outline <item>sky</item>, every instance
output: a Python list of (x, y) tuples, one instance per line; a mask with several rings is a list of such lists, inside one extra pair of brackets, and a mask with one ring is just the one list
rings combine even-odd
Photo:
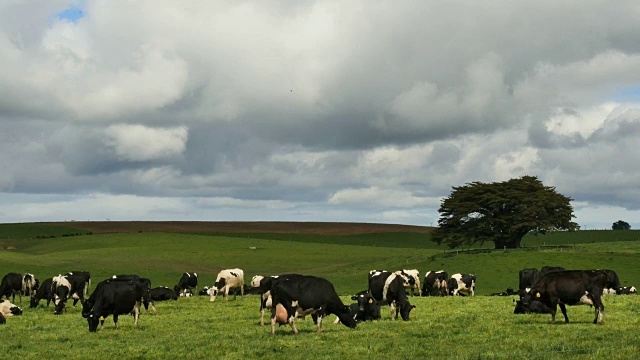
[(619, 219), (640, 227), (640, 3), (580, 0), (523, 2), (500, 0), (488, 2), (460, 1), (271, 0), (263, 1), (83, 0), (0, 0), (0, 223), (79, 220), (327, 221), (438, 225), (440, 200), (450, 195), (453, 187), (472, 182), (496, 182), (531, 174), (573, 200), (575, 220), (584, 229), (606, 229)]

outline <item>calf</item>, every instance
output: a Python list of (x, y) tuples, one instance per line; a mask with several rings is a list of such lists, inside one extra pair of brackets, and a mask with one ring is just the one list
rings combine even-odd
[[(217, 277), (215, 282), (211, 288), (210, 293), (210, 300), (211, 302), (215, 301), (216, 295), (220, 292), (224, 293), (224, 297), (225, 301), (228, 301), (228, 295), (230, 290), (239, 288), (241, 291), (241, 299), (244, 299), (244, 274), (243, 270), (237, 268), (235, 269), (228, 269), (220, 271)], [(234, 299), (237, 297), (237, 293), (234, 295)]]
[[(415, 307), (410, 304), (407, 297), (401, 277), (393, 273), (383, 271), (370, 274), (369, 286), (368, 290), (372, 297), (380, 303), (380, 305), (389, 305), (391, 316), (393, 320), (397, 319), (398, 313), (399, 311), (403, 320), (408, 321), (410, 312)], [(394, 313), (394, 307), (395, 309), (395, 316)]]
[(31, 297), (30, 304), (30, 308), (36, 308), (42, 299), (46, 299), (47, 303), (45, 304), (48, 306), (53, 298), (53, 294), (52, 289), (53, 278), (46, 278), (41, 285)]
[[(312, 276), (293, 276), (279, 278), (274, 281), (270, 290), (273, 302), (271, 321), (272, 334), (275, 335), (275, 325), (277, 321), (281, 325), (288, 322), (296, 336), (298, 332), (294, 321), (296, 317), (311, 315), (317, 326), (317, 333), (322, 332), (322, 319), (329, 314), (335, 314), (346, 327), (356, 328), (356, 321), (350, 316), (349, 307), (345, 306), (337, 294), (333, 285), (326, 279)], [(398, 280), (401, 286), (402, 282)]]
[(16, 315), (22, 315), (22, 311), (23, 312), (21, 308), (13, 304), (8, 300), (7, 300), (0, 302), (0, 312), (4, 317), (8, 317)]
[(4, 297), (6, 297), (8, 301), (11, 296), (11, 301), (15, 303), (15, 296), (17, 293), (21, 304), (21, 299), (22, 281), (22, 277), (19, 273), (11, 272), (4, 276), (0, 284), (0, 301)]
[(535, 299), (541, 303), (541, 312), (552, 314), (552, 323), (555, 323), (555, 317), (558, 304), (565, 318), (565, 323), (569, 322), (566, 310), (566, 305), (576, 305), (585, 304), (595, 307), (595, 318), (593, 323), (603, 323), (603, 318), (604, 306), (602, 302), (602, 294), (607, 282), (607, 277), (605, 272), (596, 270), (575, 270), (571, 271), (565, 271), (551, 272), (543, 275), (540, 279), (522, 299), (523, 304), (525, 307), (532, 304)]
[(524, 290), (531, 287), (542, 275), (540, 271), (535, 268), (526, 268), (519, 271), (519, 290)]
[(422, 292), (423, 296), (430, 296), (434, 295), (439, 296), (447, 296), (448, 292), (448, 283), (447, 285), (448, 276), (447, 272), (442, 270), (438, 271), (428, 271), (425, 275)]
[(454, 296), (461, 295), (460, 292), (465, 292), (474, 297), (476, 282), (476, 277), (472, 274), (462, 274), (458, 273), (451, 276), (448, 284), (450, 295)]
[(180, 292), (185, 293), (189, 290), (193, 292), (197, 292), (198, 278), (197, 273), (193, 272), (186, 272), (182, 274), (182, 275), (177, 285), (174, 286), (174, 290), (177, 296)]
[(87, 301), (83, 305), (82, 316), (87, 319), (90, 332), (96, 332), (99, 322), (101, 326), (101, 331), (104, 327), (104, 319), (110, 315), (113, 315), (114, 323), (116, 330), (118, 327), (117, 323), (119, 315), (133, 313), (134, 317), (134, 325), (138, 324), (140, 309), (140, 304), (142, 299), (143, 289), (139, 282), (130, 280), (109, 279), (99, 283), (94, 291)]
[(167, 287), (157, 287), (149, 290), (149, 292), (150, 300), (155, 301), (178, 300), (178, 295), (176, 295), (175, 291)]
[(23, 276), (22, 281), (22, 293), (26, 296), (32, 296), (33, 294), (36, 290), (37, 282), (36, 284), (36, 279), (34, 275), (29, 273), (25, 273)]
[(414, 290), (417, 289), (420, 296), (421, 296), (421, 289), (419, 277), (419, 272), (416, 268), (412, 270), (400, 270), (395, 272), (395, 274), (401, 277), (403, 281), (404, 287), (411, 290), (411, 295), (414, 296)]

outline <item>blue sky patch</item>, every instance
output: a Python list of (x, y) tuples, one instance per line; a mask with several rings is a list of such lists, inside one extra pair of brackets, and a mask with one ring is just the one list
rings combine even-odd
[(80, 7), (78, 4), (75, 5), (57, 14), (57, 18), (63, 20), (67, 20), (75, 23), (76, 22), (81, 18), (84, 16), (84, 12)]
[(626, 102), (635, 102), (640, 101), (640, 85), (638, 86), (629, 87), (616, 92), (613, 96), (613, 100), (617, 101)]

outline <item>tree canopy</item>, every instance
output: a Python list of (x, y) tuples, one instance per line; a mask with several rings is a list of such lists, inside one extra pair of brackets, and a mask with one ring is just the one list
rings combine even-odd
[(445, 243), (450, 248), (487, 242), (494, 242), (496, 248), (519, 248), (522, 238), (529, 233), (543, 233), (556, 230), (577, 230), (579, 225), (571, 220), (575, 217), (570, 203), (572, 199), (556, 192), (555, 187), (544, 186), (535, 176), (525, 176), (502, 182), (487, 183), (477, 182), (468, 183), (462, 186), (454, 187), (450, 196), (442, 200), (439, 210), (440, 218), (431, 239), (439, 244)]
[(630, 230), (631, 228), (630, 224), (624, 221), (620, 220), (617, 221), (612, 224), (612, 230)]

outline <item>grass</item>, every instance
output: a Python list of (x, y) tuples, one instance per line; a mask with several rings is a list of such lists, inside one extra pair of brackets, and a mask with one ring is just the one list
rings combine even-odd
[[(171, 356), (202, 358), (382, 358), (513, 359), (595, 359), (604, 357), (618, 359), (635, 358), (640, 347), (639, 318), (640, 296), (608, 296), (605, 300), (605, 326), (592, 325), (593, 310), (585, 306), (567, 308), (571, 324), (550, 325), (550, 315), (514, 315), (512, 298), (480, 296), (472, 298), (410, 298), (417, 307), (410, 322), (390, 321), (388, 310), (383, 308), (383, 320), (361, 324), (355, 330), (325, 322), (325, 332), (318, 336), (310, 319), (299, 323), (300, 335), (295, 338), (288, 327), (279, 327), (275, 337), (259, 326), (258, 297), (249, 295), (245, 301), (209, 302), (207, 298), (199, 297), (157, 304), (159, 316), (143, 315), (136, 329), (130, 316), (120, 317), (120, 330), (114, 330), (112, 318), (107, 318), (105, 330), (90, 334), (78, 308), (71, 308), (64, 316), (54, 316), (51, 308), (28, 309), (28, 299), (23, 299), (24, 315), (7, 319), (7, 325), (0, 325), (0, 353), (27, 359), (51, 358), (62, 355), (74, 359), (89, 356), (97, 358), (164, 358)], [(568, 268), (608, 268), (616, 271), (624, 285), (640, 285), (640, 243), (637, 231), (584, 231), (548, 235), (545, 239), (526, 239), (525, 244), (534, 250), (497, 250), (479, 254), (447, 252), (430, 242), (422, 243), (425, 235), (395, 233), (339, 236), (288, 234), (223, 234), (133, 233), (63, 236), (72, 233), (86, 234), (85, 229), (63, 228), (51, 232), (45, 227), (12, 226), (0, 225), (0, 275), (12, 271), (33, 273), (41, 279), (71, 270), (89, 270), (95, 282), (115, 274), (134, 273), (151, 278), (154, 286), (174, 286), (183, 271), (196, 271), (200, 276), (200, 286), (211, 285), (219, 269), (237, 267), (244, 269), (246, 284), (254, 274), (273, 274), (292, 272), (321, 276), (330, 280), (348, 304), (348, 295), (367, 288), (366, 277), (369, 270), (415, 268), (421, 271), (444, 269), (449, 272), (472, 272), (478, 277), (477, 295), (484, 295), (517, 286), (517, 273), (521, 268), (559, 265)], [(537, 250), (544, 242), (571, 246), (567, 248)]]

